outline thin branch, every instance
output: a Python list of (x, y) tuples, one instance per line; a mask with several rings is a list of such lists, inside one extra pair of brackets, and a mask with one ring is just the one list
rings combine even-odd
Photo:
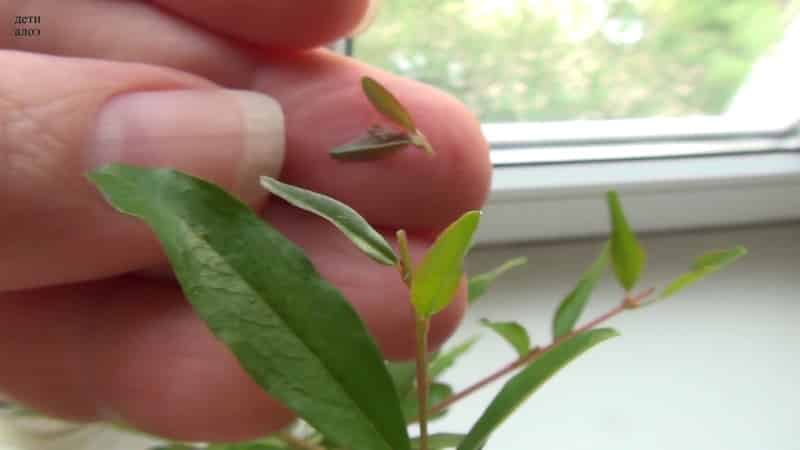
[(633, 297), (628, 296), (618, 305), (596, 318), (567, 334), (555, 340), (544, 348), (536, 347), (528, 353), (461, 391), (440, 402), (429, 409), (428, 414), (433, 415), (445, 409), (483, 387), (512, 372), (531, 363), (543, 354), (549, 351), (563, 342), (579, 334), (592, 329), (602, 323), (623, 312), (628, 309), (632, 309), (638, 307), (644, 299), (651, 295), (654, 289), (650, 288)]

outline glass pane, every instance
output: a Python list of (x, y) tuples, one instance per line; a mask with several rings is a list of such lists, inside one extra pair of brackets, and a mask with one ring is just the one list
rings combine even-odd
[[(736, 103), (737, 92), (752, 91), (751, 69), (783, 41), (789, 24), (800, 8), (800, 0), (385, 0), (379, 17), (368, 32), (355, 39), (354, 56), (395, 73), (434, 84), (460, 98), (486, 122), (540, 121), (706, 115), (723, 114), (732, 103)], [(800, 40), (795, 37), (791, 54), (800, 55)]]

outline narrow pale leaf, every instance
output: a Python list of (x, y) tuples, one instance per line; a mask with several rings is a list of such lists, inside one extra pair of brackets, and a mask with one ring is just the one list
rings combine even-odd
[[(428, 398), (428, 406), (429, 410), (433, 406), (443, 401), (453, 395), (453, 389), (450, 385), (445, 383), (436, 382), (429, 385)], [(415, 391), (406, 396), (402, 403), (402, 407), (406, 420), (410, 423), (416, 419), (419, 415), (418, 403)], [(433, 415), (428, 416), (429, 421), (442, 417), (448, 411), (445, 410)]]
[(498, 393), (458, 447), (458, 450), (478, 450), (484, 445), (493, 431), (530, 396), (557, 372), (577, 357), (592, 347), (601, 342), (618, 335), (616, 331), (609, 329), (596, 329), (570, 338), (541, 356), (507, 382)]
[(440, 353), (430, 361), (428, 371), (430, 379), (435, 379), (443, 374), (447, 370), (453, 366), (457, 359), (467, 352), (478, 340), (478, 336), (473, 336), (465, 341)]
[(383, 115), (408, 132), (413, 133), (418, 130), (407, 110), (396, 98), (396, 97), (383, 86), (375, 80), (369, 77), (362, 77), (362, 88), (367, 97), (374, 107)]
[(525, 328), (517, 322), (493, 322), (484, 318), (479, 322), (483, 325), (491, 329), (506, 340), (514, 349), (519, 356), (523, 356), (530, 351), (530, 338)]
[(709, 275), (720, 270), (744, 256), (747, 252), (744, 247), (738, 246), (732, 249), (721, 251), (715, 251), (704, 254), (697, 258), (691, 267), (691, 271), (681, 275), (667, 285), (655, 300), (643, 304), (649, 305), (672, 296)]
[(397, 258), (392, 248), (384, 238), (375, 230), (353, 209), (341, 202), (332, 198), (321, 194), (284, 183), (270, 177), (262, 176), (260, 180), (263, 187), (294, 206), (320, 216), (334, 225), (364, 253), (371, 258), (381, 264), (392, 265), (396, 264)]
[(89, 177), (117, 209), (144, 220), (159, 238), (187, 298), (195, 311), (218, 339), (228, 346), (244, 369), (262, 388), (339, 445), (354, 450), (408, 450), (410, 445), (396, 392), (377, 347), (358, 315), (341, 293), (323, 279), (300, 249), (249, 209), (245, 204), (213, 184), (172, 170), (110, 165), (91, 173)]
[(743, 256), (747, 254), (747, 250), (742, 246), (737, 246), (731, 249), (711, 251), (704, 254), (698, 257), (691, 266), (691, 270), (704, 270), (714, 268), (718, 270), (734, 262)]
[[(430, 450), (443, 450), (456, 448), (460, 442), (465, 436), (464, 434), (448, 433), (435, 433), (428, 436), (428, 445)], [(420, 442), (419, 438), (413, 438), (411, 442), (412, 450), (419, 450), (420, 446)]]
[(343, 160), (373, 160), (383, 158), (411, 145), (415, 145), (407, 133), (397, 133), (384, 130), (379, 127), (374, 127), (369, 130), (366, 135), (362, 136), (350, 143), (335, 148), (329, 153), (333, 158)]
[(469, 294), (469, 302), (472, 303), (484, 295), (493, 284), (500, 276), (513, 269), (521, 266), (527, 263), (527, 258), (523, 257), (519, 257), (507, 261), (493, 270), (470, 278), (468, 286)]
[(609, 244), (606, 242), (600, 254), (589, 268), (583, 275), (573, 290), (563, 299), (558, 308), (554, 317), (553, 324), (553, 335), (555, 339), (568, 334), (572, 331), (580, 317), (596, 285), (604, 273), (608, 265), (609, 255)]
[(419, 317), (427, 318), (445, 308), (451, 301), (463, 272), (463, 260), (479, 222), (481, 211), (469, 211), (442, 232), (413, 272), (411, 286), (411, 300), (416, 312)]
[(610, 243), (612, 264), (616, 275), (619, 282), (626, 291), (631, 290), (636, 284), (646, 265), (646, 254), (628, 223), (616, 192), (610, 191), (607, 195), (612, 230)]

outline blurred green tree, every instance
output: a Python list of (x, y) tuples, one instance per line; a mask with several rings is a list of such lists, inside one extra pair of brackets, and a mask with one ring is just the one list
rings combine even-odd
[(716, 114), (722, 112), (758, 58), (780, 39), (787, 24), (796, 11), (798, 1), (762, 0), (385, 0), (381, 13), (370, 31), (355, 39), (355, 57), (400, 74), (438, 86), (460, 98), (486, 122), (533, 121)]

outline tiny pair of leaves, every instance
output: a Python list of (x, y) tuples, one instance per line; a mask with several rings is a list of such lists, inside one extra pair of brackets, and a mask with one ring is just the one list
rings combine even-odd
[(409, 450), (410, 444), (398, 397), (377, 347), (357, 314), (341, 293), (323, 279), (300, 249), (250, 210), (246, 205), (217, 186), (173, 170), (140, 168), (122, 165), (108, 165), (88, 175), (113, 206), (146, 222), (159, 238), (187, 298), (196, 312), (219, 340), (225, 343), (256, 383), (338, 445), (353, 450)]
[(362, 90), (374, 108), (385, 117), (405, 131), (401, 132), (393, 132), (378, 126), (370, 128), (366, 135), (360, 137), (350, 143), (334, 148), (330, 153), (333, 158), (345, 160), (368, 160), (380, 158), (388, 155), (409, 145), (413, 145), (432, 155), (434, 151), (427, 139), (417, 127), (408, 111), (389, 90), (375, 80), (369, 77), (363, 77), (361, 81)]

